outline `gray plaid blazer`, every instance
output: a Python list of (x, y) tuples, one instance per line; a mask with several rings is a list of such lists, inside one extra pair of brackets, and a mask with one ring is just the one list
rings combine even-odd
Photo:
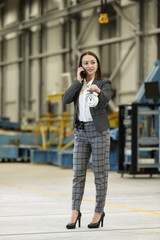
[[(101, 90), (100, 94), (98, 95), (99, 101), (97, 105), (98, 106), (92, 107), (90, 109), (91, 115), (93, 119), (95, 126), (98, 132), (101, 132), (109, 128), (110, 126), (108, 118), (106, 112), (105, 106), (109, 101), (111, 98), (111, 82), (108, 80), (100, 80), (94, 79), (92, 84), (96, 84)], [(62, 96), (62, 101), (64, 104), (68, 104), (72, 102), (74, 102), (74, 114), (73, 127), (74, 129), (77, 120), (78, 100), (79, 94), (81, 89), (83, 85), (83, 83), (81, 83), (77, 80), (75, 80), (72, 84), (65, 92)]]

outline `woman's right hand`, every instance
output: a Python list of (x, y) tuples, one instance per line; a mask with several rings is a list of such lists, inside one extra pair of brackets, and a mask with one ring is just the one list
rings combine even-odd
[(81, 75), (81, 72), (85, 70), (84, 69), (83, 67), (79, 67), (77, 71), (77, 79), (80, 83), (84, 80), (83, 79)]

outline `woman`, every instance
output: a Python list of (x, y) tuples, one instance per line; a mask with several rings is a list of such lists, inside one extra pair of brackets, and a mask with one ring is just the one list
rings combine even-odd
[[(88, 162), (91, 154), (92, 154), (92, 162), (96, 188), (96, 201), (95, 212), (92, 220), (88, 227), (89, 228), (99, 228), (101, 222), (101, 226), (103, 226), (105, 200), (106, 196), (108, 179), (109, 159), (110, 140), (109, 123), (105, 109), (105, 106), (109, 101), (111, 97), (111, 83), (107, 80), (102, 80), (100, 63), (98, 57), (92, 52), (87, 51), (80, 56), (78, 69), (77, 72), (77, 80), (75, 80), (62, 97), (63, 103), (68, 104), (74, 101), (74, 123), (73, 121), (75, 141), (73, 156), (73, 165), (74, 175), (72, 189), (72, 213), (70, 221), (66, 226), (69, 230), (75, 228), (78, 220), (80, 228), (81, 213), (80, 209), (82, 198), (83, 197), (86, 174)], [(93, 107), (88, 107), (86, 104), (86, 96), (89, 92), (91, 93), (95, 92), (98, 96), (98, 104)]]

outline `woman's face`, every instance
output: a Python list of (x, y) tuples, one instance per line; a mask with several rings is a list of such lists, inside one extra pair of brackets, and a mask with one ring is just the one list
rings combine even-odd
[(95, 74), (97, 70), (98, 66), (98, 65), (97, 61), (95, 57), (91, 55), (85, 55), (84, 57), (83, 55), (82, 62), (82, 66), (85, 70), (87, 75), (88, 75), (93, 78), (95, 77)]

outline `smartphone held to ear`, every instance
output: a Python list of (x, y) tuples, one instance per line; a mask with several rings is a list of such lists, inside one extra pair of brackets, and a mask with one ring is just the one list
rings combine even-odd
[(86, 72), (85, 71), (81, 71), (81, 73), (80, 73), (82, 78), (84, 78), (82, 79), (86, 78)]

